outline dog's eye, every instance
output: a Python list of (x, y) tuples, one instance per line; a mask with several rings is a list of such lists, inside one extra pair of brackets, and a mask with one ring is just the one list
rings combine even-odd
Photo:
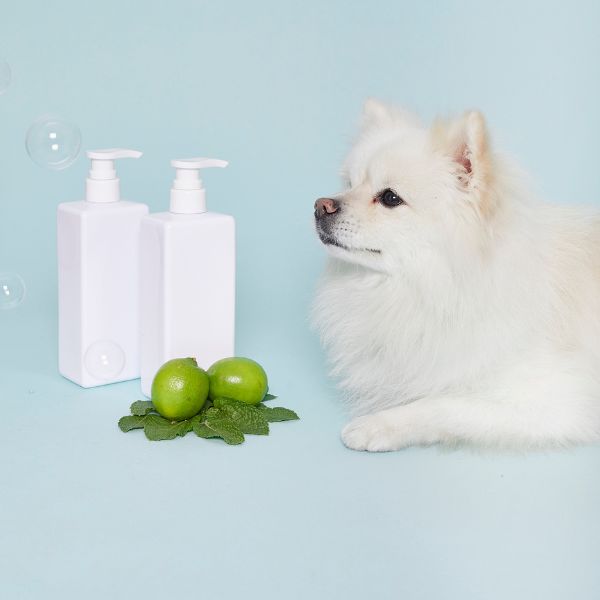
[(396, 207), (404, 202), (393, 190), (388, 188), (379, 193), (377, 197), (378, 201), (382, 204), (387, 207)]

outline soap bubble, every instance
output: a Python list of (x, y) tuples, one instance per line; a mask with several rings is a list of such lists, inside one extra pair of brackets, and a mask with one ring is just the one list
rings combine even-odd
[(10, 84), (11, 80), (11, 70), (9, 65), (4, 59), (0, 58), (0, 95), (5, 93)]
[(71, 165), (78, 157), (81, 146), (81, 134), (77, 126), (58, 117), (46, 115), (38, 119), (29, 127), (26, 137), (26, 149), (31, 159), (40, 166), (56, 170), (64, 169)]
[(88, 347), (84, 357), (84, 362), (87, 372), (97, 379), (103, 381), (108, 381), (117, 377), (121, 372), (125, 365), (125, 354), (121, 347), (114, 342), (106, 340), (101, 340), (93, 343)]
[(18, 274), (12, 273), (0, 273), (0, 309), (9, 309), (17, 307), (23, 300), (25, 296), (26, 290), (25, 284), (22, 278)]

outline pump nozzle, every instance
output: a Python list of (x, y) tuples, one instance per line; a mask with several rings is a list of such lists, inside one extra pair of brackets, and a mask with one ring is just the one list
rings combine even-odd
[(93, 202), (98, 202), (102, 203), (118, 201), (120, 199), (119, 180), (116, 175), (114, 160), (121, 158), (138, 158), (142, 156), (142, 152), (134, 150), (116, 148), (112, 149), (92, 150), (87, 152), (87, 157), (91, 159), (91, 168), (86, 183), (86, 200)]
[(176, 174), (171, 191), (171, 195), (170, 212), (175, 213), (186, 214), (201, 213), (206, 211), (205, 189), (203, 187), (199, 174), (199, 169), (210, 167), (218, 167), (223, 168), (228, 166), (228, 162), (223, 160), (198, 157), (199, 158), (182, 159), (172, 160), (170, 165), (176, 168)]

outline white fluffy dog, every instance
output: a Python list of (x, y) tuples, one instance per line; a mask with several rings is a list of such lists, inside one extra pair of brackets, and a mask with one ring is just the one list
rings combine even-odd
[(370, 99), (365, 105), (363, 128), (344, 165), (346, 189), (338, 195), (318, 200), (315, 207), (316, 230), (331, 255), (313, 307), (313, 318), (354, 418), (341, 432), (344, 445), (357, 450), (390, 451), (413, 445), (460, 444), (517, 449), (534, 449), (593, 442), (600, 440), (600, 214), (589, 209), (547, 205), (533, 198), (516, 166), (492, 149), (483, 116), (477, 112), (424, 129), (413, 116)]

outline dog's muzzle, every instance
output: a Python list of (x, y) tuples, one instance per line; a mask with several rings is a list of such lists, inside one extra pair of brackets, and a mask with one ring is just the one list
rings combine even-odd
[(314, 209), (314, 213), (317, 233), (324, 244), (329, 244), (338, 245), (332, 233), (332, 226), (335, 221), (335, 217), (339, 214), (340, 205), (337, 200), (329, 198), (320, 198), (315, 202)]

